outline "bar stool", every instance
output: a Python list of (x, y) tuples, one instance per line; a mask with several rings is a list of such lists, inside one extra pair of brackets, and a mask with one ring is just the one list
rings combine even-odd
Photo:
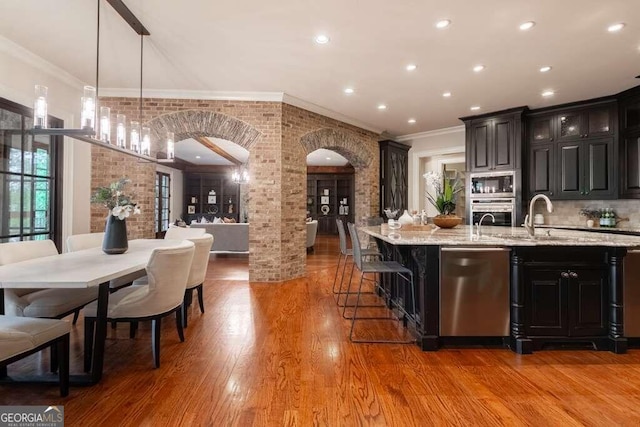
[(396, 274), (405, 281), (410, 284), (412, 305), (412, 312), (408, 313), (404, 307), (398, 304), (395, 304), (398, 310), (404, 314), (404, 321), (416, 313), (415, 288), (413, 277), (413, 272), (396, 261), (363, 261), (357, 229), (353, 223), (347, 223), (353, 246), (353, 259), (361, 274), (357, 293), (349, 336), (350, 340), (355, 343), (414, 343), (416, 339), (404, 340), (378, 339), (354, 339), (353, 336), (355, 322), (359, 320), (397, 320), (391, 317), (357, 317), (357, 312), (359, 307), (364, 307), (360, 304), (360, 300), (362, 293), (362, 285), (364, 280), (371, 280), (364, 277), (366, 273), (380, 274), (390, 273)]
[[(347, 306), (347, 301), (350, 294), (351, 279), (354, 269), (353, 261), (349, 278), (349, 283), (346, 292), (342, 291), (348, 256), (353, 258), (353, 248), (347, 248), (346, 234), (343, 222), (341, 219), (336, 219), (337, 228), (339, 233), (340, 249), (338, 264), (334, 278), (333, 286), (332, 290), (333, 294), (337, 296), (336, 302), (339, 307), (343, 307)], [(377, 250), (373, 249), (362, 248), (361, 251), (362, 256), (371, 257), (381, 257), (381, 254)], [(339, 290), (336, 291), (337, 278), (340, 270), (340, 264), (343, 259), (341, 278)], [(346, 295), (344, 305), (340, 303), (341, 295)], [(353, 305), (348, 306), (353, 308)], [(344, 309), (343, 311), (343, 317), (344, 315)]]

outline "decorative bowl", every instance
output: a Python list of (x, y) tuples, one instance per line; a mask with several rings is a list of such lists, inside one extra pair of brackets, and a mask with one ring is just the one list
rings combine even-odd
[(433, 223), (437, 226), (441, 228), (453, 228), (462, 223), (462, 218), (455, 215), (438, 215), (433, 218)]

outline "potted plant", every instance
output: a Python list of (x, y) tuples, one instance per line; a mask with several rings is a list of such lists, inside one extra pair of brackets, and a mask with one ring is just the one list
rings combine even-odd
[(587, 219), (586, 223), (587, 227), (593, 227), (595, 223), (595, 219), (596, 220), (600, 218), (600, 211), (595, 209), (587, 208), (581, 208), (579, 214), (582, 216), (586, 217)]
[[(462, 218), (455, 215), (456, 203), (456, 194), (461, 191), (463, 187), (461, 182), (458, 176), (452, 179), (448, 179), (440, 172), (428, 172), (423, 175), (426, 181), (425, 197), (435, 207), (439, 214), (434, 219), (434, 224), (442, 228), (453, 228), (462, 222)], [(433, 187), (436, 193), (435, 198), (428, 190), (429, 185)]]
[(99, 203), (109, 209), (105, 230), (105, 235), (102, 248), (105, 253), (110, 254), (120, 254), (126, 252), (128, 248), (127, 232), (126, 227), (126, 219), (132, 213), (139, 214), (140, 210), (136, 202), (133, 201), (134, 196), (125, 194), (124, 187), (131, 181), (127, 178), (122, 178), (107, 186), (98, 188), (91, 198), (91, 203)]

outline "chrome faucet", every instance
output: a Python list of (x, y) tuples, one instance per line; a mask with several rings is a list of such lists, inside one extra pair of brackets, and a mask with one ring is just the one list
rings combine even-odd
[(533, 216), (534, 218), (533, 209), (535, 202), (539, 199), (544, 199), (546, 203), (547, 210), (549, 213), (553, 212), (553, 206), (551, 201), (546, 195), (542, 194), (538, 194), (531, 199), (529, 203), (529, 213), (525, 217), (524, 222), (524, 226), (530, 236), (533, 237), (535, 236), (535, 226), (533, 222)]
[(477, 230), (477, 236), (478, 238), (481, 237), (481, 229), (482, 223), (485, 218), (485, 217), (490, 216), (492, 220), (493, 223), (495, 223), (495, 218), (493, 214), (489, 213), (485, 213), (476, 224)]

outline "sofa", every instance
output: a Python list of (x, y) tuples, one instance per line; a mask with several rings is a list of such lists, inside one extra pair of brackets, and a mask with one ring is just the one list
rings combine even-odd
[(249, 223), (207, 223), (203, 224), (197, 223), (192, 223), (190, 228), (205, 228), (207, 233), (213, 235), (214, 239), (211, 250), (213, 252), (218, 252), (245, 253), (249, 251)]

